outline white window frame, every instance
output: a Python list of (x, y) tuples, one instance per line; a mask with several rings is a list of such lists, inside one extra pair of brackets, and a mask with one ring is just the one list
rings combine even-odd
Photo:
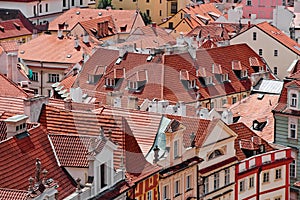
[(224, 171), (224, 185), (228, 185), (230, 182), (230, 168), (226, 169)]
[(262, 175), (263, 180), (261, 181), (264, 183), (269, 183), (270, 181), (270, 173), (268, 172), (264, 172)]
[(188, 81), (188, 85), (189, 89), (197, 88), (196, 87), (196, 79)]
[(180, 195), (180, 179), (176, 179), (178, 180), (175, 180), (174, 189), (174, 194), (175, 196)]
[(175, 159), (179, 157), (179, 140), (174, 140), (174, 144), (173, 142), (174, 146), (174, 149), (173, 152), (174, 150), (173, 154)]
[(105, 79), (105, 83), (107, 86), (111, 86), (111, 87), (115, 86), (115, 79), (107, 78)]
[(289, 173), (290, 177), (291, 178), (295, 178), (296, 177), (297, 169), (297, 162), (296, 158), (291, 162), (289, 168), (290, 166), (290, 175)]
[(245, 180), (241, 180), (239, 183), (239, 192), (241, 192), (245, 191)]
[(32, 72), (32, 78), (29, 80), (33, 81), (38, 82), (39, 78), (38, 80), (38, 74), (40, 73), (36, 72)]
[(147, 200), (152, 200), (153, 199), (152, 196), (152, 190), (151, 190), (147, 192)]
[(213, 81), (211, 76), (207, 76), (209, 77), (206, 77), (206, 85), (213, 84)]
[(222, 74), (221, 78), (222, 76), (222, 82), (225, 82), (229, 80), (228, 75), (229, 74)]
[(282, 169), (281, 168), (277, 168), (276, 170), (275, 168), (275, 180), (281, 179), (282, 177)]
[[(298, 123), (298, 119), (296, 118), (289, 118), (288, 127), (288, 137), (292, 139), (297, 139), (297, 135)], [(294, 130), (294, 135), (292, 135), (292, 133)]]
[(162, 199), (165, 200), (169, 199), (169, 185), (164, 185), (163, 188), (163, 194)]
[(192, 177), (190, 174), (186, 176), (186, 190), (188, 190), (192, 189), (191, 184), (192, 186)]
[(219, 189), (220, 185), (220, 176), (219, 172), (215, 173), (214, 174), (214, 190), (215, 190)]
[(258, 53), (260, 57), (261, 56), (263, 55), (263, 49), (259, 49)]
[(294, 92), (291, 92), (290, 95), (290, 107), (293, 108), (297, 108), (298, 100), (298, 94)]
[(241, 73), (241, 77), (243, 78), (248, 76), (248, 74), (247, 70), (242, 70)]
[[(257, 32), (253, 32), (252, 34), (252, 38), (255, 42), (257, 39)], [(247, 0), (247, 1), (248, 1), (249, 0)]]
[(276, 48), (274, 51), (274, 56), (277, 57), (278, 55), (278, 50)]
[(137, 81), (128, 81), (128, 88), (131, 89), (138, 89), (138, 86)]
[(204, 177), (206, 178), (202, 178), (204, 179), (203, 182), (203, 193), (206, 194), (209, 192), (209, 177)]
[(277, 75), (278, 75), (278, 67), (275, 66), (274, 69), (274, 74)]
[(253, 176), (249, 178), (249, 189), (252, 188), (254, 188), (254, 176)]
[(48, 82), (53, 83), (59, 82), (59, 74), (55, 74), (49, 73), (48, 76)]

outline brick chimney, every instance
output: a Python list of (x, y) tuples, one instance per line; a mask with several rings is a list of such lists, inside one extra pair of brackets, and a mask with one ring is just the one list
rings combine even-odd
[(36, 96), (31, 98), (25, 99), (24, 100), (24, 112), (28, 117), (29, 115), (29, 121), (32, 122), (37, 122), (39, 118), (40, 114), (43, 104), (45, 104), (47, 105), (49, 100), (48, 97), (40, 96)]
[(6, 123), (7, 129), (7, 138), (12, 137), (21, 133), (23, 133), (27, 131), (27, 127), (26, 122), (28, 118), (28, 116), (24, 115), (16, 115), (14, 116), (9, 118), (3, 121)]
[(97, 24), (97, 33), (98, 37), (103, 37), (103, 24), (104, 23), (100, 22), (98, 23)]
[(103, 25), (103, 31), (105, 36), (108, 36), (109, 35), (108, 26), (109, 21), (105, 21)]

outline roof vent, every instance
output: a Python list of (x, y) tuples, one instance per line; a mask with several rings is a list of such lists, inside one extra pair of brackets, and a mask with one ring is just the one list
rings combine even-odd
[(98, 16), (102, 16), (102, 13), (100, 12), (99, 11)]
[(4, 31), (4, 27), (2, 26), (0, 26), (0, 29), (3, 33)]
[(264, 98), (264, 94), (259, 94), (257, 97), (258, 100), (262, 100)]
[(69, 54), (65, 57), (70, 58), (73, 56), (70, 54)]
[(80, 11), (78, 11), (77, 10), (76, 15), (79, 15), (80, 13)]

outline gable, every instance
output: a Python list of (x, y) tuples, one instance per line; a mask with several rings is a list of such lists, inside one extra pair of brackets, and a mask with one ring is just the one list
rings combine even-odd
[(232, 138), (232, 141), (236, 136), (236, 134), (228, 127), (221, 121), (219, 121), (208, 134), (206, 138), (203, 143), (202, 147), (215, 144), (229, 138)]
[(135, 28), (135, 31), (131, 34), (134, 35), (145, 35), (145, 34), (139, 26), (136, 30)]

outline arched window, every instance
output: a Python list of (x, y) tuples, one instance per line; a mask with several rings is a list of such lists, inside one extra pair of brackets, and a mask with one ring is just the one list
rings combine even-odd
[(210, 154), (208, 158), (209, 160), (222, 155), (224, 154), (219, 150), (216, 150), (214, 151)]

